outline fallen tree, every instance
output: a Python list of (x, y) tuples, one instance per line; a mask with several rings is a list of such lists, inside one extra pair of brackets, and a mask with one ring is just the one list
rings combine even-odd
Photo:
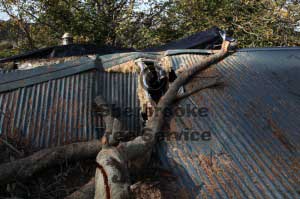
[(94, 197), (95, 187), (95, 180), (93, 177), (89, 182), (73, 193), (65, 198), (66, 199), (89, 199)]
[(6, 184), (18, 180), (23, 180), (31, 177), (35, 174), (46, 169), (59, 165), (67, 161), (74, 161), (95, 158), (102, 146), (101, 142), (98, 140), (94, 140), (94, 141), (75, 143), (63, 146), (56, 147), (42, 150), (35, 153), (27, 157), (13, 161), (14, 162), (5, 163), (0, 165), (0, 185)]
[[(199, 63), (193, 65), (181, 73), (177, 78), (170, 86), (165, 94), (160, 99), (152, 116), (148, 121), (145, 128), (150, 129), (151, 140), (148, 133), (147, 138), (143, 135), (137, 137), (131, 141), (118, 143), (118, 146), (111, 146), (106, 138), (102, 149), (97, 156), (96, 160), (98, 165), (95, 177), (96, 189), (95, 194), (95, 198), (112, 199), (110, 198), (118, 199), (131, 198), (130, 185), (129, 169), (127, 165), (147, 165), (159, 132), (161, 132), (164, 122), (164, 111), (168, 108), (176, 101), (178, 90), (187, 83), (190, 78), (197, 73), (205, 69), (214, 63), (218, 62), (228, 55), (230, 45), (230, 41), (223, 41), (222, 48), (214, 54), (206, 57)], [(197, 90), (201, 90), (201, 88), (197, 88)]]
[[(219, 78), (213, 79), (205, 84), (201, 84), (188, 93), (178, 96), (178, 90), (188, 82), (191, 77), (224, 58), (229, 54), (230, 41), (223, 41), (222, 48), (212, 55), (204, 57), (201, 62), (191, 66), (179, 74), (175, 81), (171, 84), (166, 92), (160, 99), (155, 108), (152, 116), (147, 122), (145, 128), (149, 130), (146, 135), (142, 133), (137, 137), (132, 140), (125, 142), (119, 142), (115, 136), (122, 129), (120, 121), (111, 115), (104, 117), (106, 128), (106, 132), (101, 141), (98, 140), (94, 141), (78, 143), (42, 150), (27, 157), (8, 163), (0, 165), (0, 184), (6, 184), (19, 179), (27, 179), (46, 169), (63, 163), (67, 161), (74, 161), (95, 158), (96, 156), (97, 167), (94, 181), (93, 178), (89, 183), (78, 190), (66, 198), (89, 198), (94, 195), (95, 198), (111, 199), (112, 198), (131, 198), (130, 184), (132, 184), (130, 176), (130, 171), (140, 169), (148, 165), (158, 134), (162, 129), (165, 120), (164, 115), (164, 110), (171, 107), (177, 101), (201, 90), (209, 88), (220, 84)], [(99, 106), (106, 101), (98, 97), (95, 102)]]

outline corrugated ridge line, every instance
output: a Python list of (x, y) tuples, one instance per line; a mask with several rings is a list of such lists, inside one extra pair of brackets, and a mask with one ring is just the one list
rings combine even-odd
[[(225, 175), (217, 174), (212, 173), (214, 172), (209, 172), (205, 171), (209, 168), (205, 169), (201, 167), (203, 166), (197, 167), (198, 162), (194, 163), (193, 155), (189, 155), (196, 151), (192, 149), (198, 149), (199, 147), (192, 142), (186, 142), (183, 144), (179, 144), (181, 150), (184, 151), (185, 156), (192, 156), (189, 160), (190, 163), (187, 165), (189, 165), (191, 162), (194, 169), (192, 169), (198, 171), (205, 179), (205, 175), (209, 175), (211, 179), (214, 179), (211, 181), (204, 180), (204, 184), (209, 182), (211, 186), (215, 187), (215, 183), (220, 189), (221, 190), (215, 189), (213, 189), (214, 193), (214, 195), (210, 195), (210, 197), (212, 197), (218, 194), (222, 194), (222, 197), (225, 197), (223, 193), (219, 193), (220, 190), (223, 192), (222, 190), (225, 190), (226, 194), (226, 198), (230, 198), (235, 197), (240, 198), (241, 193), (239, 193), (236, 189), (232, 189), (234, 188), (227, 185), (233, 185), (231, 184), (236, 182), (228, 181), (228, 178), (225, 177)], [(194, 123), (193, 121), (194, 125), (193, 131), (196, 125), (197, 129), (198, 130), (202, 130), (201, 132), (208, 129), (206, 129), (202, 128), (201, 122), (195, 125), (195, 120)], [(186, 126), (178, 126), (179, 129), (181, 129), (185, 127)], [(198, 151), (197, 152), (197, 153), (202, 154), (204, 154)], [(177, 125), (181, 125), (177, 121)], [(201, 145), (204, 143), (200, 143), (196, 143)], [(244, 191), (240, 189), (240, 191), (242, 191), (243, 192)], [(192, 144), (192, 147), (188, 147), (191, 146)], [(180, 120), (180, 118), (177, 119)], [(186, 150), (189, 149), (188, 151)], [(233, 193), (230, 192), (235, 192)]]
[[(182, 55), (180, 56), (185, 58), (182, 59), (177, 57), (180, 57), (178, 56), (175, 58), (173, 58), (172, 63), (177, 65), (178, 67), (179, 63), (192, 63), (190, 62), (194, 59), (189, 57), (191, 56), (183, 55)], [(237, 67), (237, 64), (233, 65), (235, 64), (229, 66), (236, 67)], [(220, 97), (220, 100), (221, 104), (224, 99), (221, 99)], [(283, 188), (287, 191), (289, 190), (285, 189), (288, 187), (284, 186), (286, 188)], [(279, 187), (277, 186), (281, 186), (276, 183), (277, 185), (275, 186)], [(286, 183), (284, 182), (282, 183), (286, 185)], [(282, 176), (284, 180), (285, 177)], [(288, 183), (290, 187), (290, 185), (292, 184)], [(190, 58), (190, 60), (186, 60), (188, 59)], [(195, 63), (197, 60), (196, 58)], [(280, 143), (276, 143), (279, 144), (280, 146)], [(243, 80), (245, 80), (244, 78)]]
[(131, 116), (122, 115), (121, 119), (126, 125), (125, 129), (135, 133), (137, 133), (140, 127), (139, 124), (139, 112), (136, 110), (139, 110), (139, 102), (137, 97), (137, 75), (132, 73), (127, 74), (121, 73), (115, 73), (99, 72), (98, 81), (99, 86), (97, 95), (103, 96), (107, 103), (113, 103), (117, 105), (117, 107), (121, 108), (121, 111), (125, 111), (125, 108), (129, 108), (135, 113)]
[(0, 114), (0, 131), (4, 136), (6, 132), (9, 137), (21, 136), (24, 141), (36, 148), (42, 148), (66, 144), (76, 141), (84, 141), (92, 139), (99, 138), (103, 132), (95, 127), (101, 126), (101, 120), (97, 115), (92, 112), (93, 89), (95, 89), (95, 72), (91, 71), (41, 83), (36, 85), (17, 89), (13, 91), (0, 94), (0, 109), (6, 114)]
[[(297, 114), (300, 110), (300, 106), (298, 104), (298, 98), (295, 102), (295, 97), (288, 94), (286, 86), (276, 81), (273, 81), (268, 78), (264, 77), (265, 73), (264, 74), (256, 73), (257, 79), (256, 78), (257, 84), (272, 89), (272, 94), (274, 95), (266, 96), (264, 97), (268, 98), (268, 104), (264, 104), (263, 106), (268, 106), (269, 110), (270, 109), (274, 107), (278, 107), (277, 109), (283, 110), (288, 108), (289, 110), (293, 110), (292, 112), (282, 111), (278, 114), (274, 115), (278, 117), (271, 116), (275, 119), (275, 120), (280, 121), (280, 127), (284, 126), (285, 128), (292, 127), (292, 129), (294, 129), (298, 127), (294, 125), (298, 122), (300, 122), (299, 118)], [(233, 64), (239, 64), (246, 67), (245, 64), (241, 63), (238, 60), (237, 62), (233, 59), (232, 58)], [(278, 100), (280, 96), (281, 102), (283, 101), (287, 103), (283, 104), (278, 101)], [(294, 131), (286, 131), (287, 135), (289, 135)], [(295, 145), (299, 144), (297, 142), (296, 144), (293, 140), (289, 140)], [(247, 88), (254, 90), (252, 92), (256, 91), (254, 88), (250, 87)], [(289, 120), (285, 120), (288, 116)], [(245, 76), (245, 78), (250, 78), (246, 76)], [(257, 83), (260, 82), (261, 84)], [(251, 97), (250, 94), (249, 97)], [(250, 71), (250, 67), (249, 70)]]
[[(276, 103), (273, 99), (273, 103), (275, 103), (271, 106), (275, 107), (279, 107), (282, 110), (287, 108), (283, 106), (279, 103)], [(286, 120), (283, 119), (288, 117), (289, 116), (285, 114), (285, 112), (282, 113), (283, 117), (280, 121), (281, 121), (280, 124), (284, 124)], [(241, 98), (237, 100), (241, 102), (240, 103), (242, 103), (242, 101), (248, 100), (248, 102), (250, 97), (251, 97), (250, 94), (247, 98), (243, 98), (243, 96), (239, 97)], [(282, 150), (283, 148), (285, 152), (286, 149), (281, 145), (278, 146), (281, 148), (282, 148), (281, 150), (276, 150), (279, 148), (277, 147), (275, 147), (274, 150), (279, 151), (283, 151)], [(275, 91), (281, 86), (277, 85), (274, 85), (274, 88), (271, 89)], [(241, 85), (237, 85), (235, 88), (243, 89), (245, 88), (239, 88), (240, 86)], [(268, 107), (269, 104), (264, 104), (265, 107)], [(293, 126), (295, 122), (290, 122), (293, 124), (289, 124)], [(274, 145), (279, 143), (278, 142), (277, 142), (272, 145), (276, 146)], [(249, 87), (248, 87), (248, 92), (250, 88), (251, 89), (253, 88)], [(257, 110), (258, 113), (261, 110)], [(290, 155), (289, 153), (285, 155)], [(255, 80), (258, 81), (259, 83), (259, 80)], [(234, 78), (233, 76), (233, 78), (232, 81)], [(261, 121), (256, 121), (259, 122)], [(296, 127), (295, 125), (294, 128)], [(255, 91), (254, 89), (253, 91)], [(258, 116), (257, 114), (256, 116)], [(295, 118), (294, 116), (293, 118)], [(275, 141), (277, 141), (276, 139)]]
[[(281, 143), (277, 143), (277, 145), (278, 146), (283, 146), (279, 144)], [(276, 146), (276, 145), (272, 145), (272, 146)], [(278, 147), (274, 147), (276, 148)], [(276, 86), (275, 85), (275, 87), (276, 87)], [(274, 88), (274, 90), (275, 90), (275, 89)], [(247, 89), (247, 91), (248, 91), (248, 90)], [(250, 93), (251, 93), (251, 92), (250, 91)], [(267, 104), (266, 105), (267, 107)]]
[[(206, 166), (205, 165), (206, 168), (202, 168), (202, 166), (197, 166), (198, 164), (198, 159), (199, 159), (199, 161), (205, 162), (205, 160), (201, 160), (198, 158), (195, 158), (193, 152), (196, 152), (192, 149), (197, 149), (197, 145), (195, 145), (195, 143), (191, 141), (192, 142), (186, 142), (180, 147), (183, 151), (184, 149), (184, 154), (191, 158), (189, 158), (189, 160), (196, 171), (202, 175), (206, 176), (207, 175), (211, 176), (213, 179), (213, 181), (210, 181), (211, 186), (215, 186), (216, 183), (218, 187), (222, 188), (221, 190), (215, 189), (214, 190), (214, 191), (219, 192), (223, 190), (224, 190), (226, 194), (226, 198), (241, 198), (241, 193), (235, 189), (233, 189), (233, 184), (231, 183), (235, 183), (235, 182), (231, 180), (231, 181), (228, 180), (229, 176), (222, 174), (224, 173), (219, 173), (209, 172), (209, 168), (207, 168), (209, 165), (205, 164)], [(202, 155), (207, 154), (203, 151), (204, 147), (201, 151), (201, 149), (195, 154), (200, 154)], [(185, 126), (183, 122), (179, 122), (177, 122), (178, 128), (182, 128), (183, 127), (179, 126), (181, 124)], [(198, 145), (203, 145), (206, 143), (199, 143), (197, 142)], [(202, 130), (205, 128), (198, 128)], [(205, 180), (204, 183), (208, 183)], [(181, 119), (177, 118), (178, 121)], [(193, 124), (193, 129), (195, 128)], [(215, 195), (216, 194), (212, 195), (211, 196), (211, 197)]]
[[(246, 158), (247, 155), (244, 155), (245, 157), (241, 156), (238, 155), (240, 160), (241, 157), (242, 157), (243, 161), (240, 163), (248, 163), (247, 166), (254, 165), (250, 167), (247, 167), (251, 170), (250, 172), (255, 175), (257, 180), (261, 182), (259, 184), (263, 187), (268, 184), (272, 184), (273, 183), (269, 180), (265, 181), (266, 179), (265, 172), (259, 172), (262, 171), (262, 167), (256, 162), (257, 158), (252, 158), (250, 159)], [(230, 135), (228, 131), (225, 136), (220, 134), (221, 138), (220, 136), (219, 140), (225, 139), (223, 140), (233, 140), (229, 143), (222, 144), (225, 145), (230, 146), (227, 148), (235, 148), (236, 150), (230, 150), (233, 152), (229, 154), (234, 154), (234, 152), (232, 151), (240, 152), (245, 151), (246, 154), (254, 154), (248, 146), (247, 142), (241, 142), (243, 141), (237, 139), (237, 134), (234, 135), (236, 136), (226, 137)], [(213, 121), (215, 125), (220, 124), (220, 125), (225, 123), (229, 118), (225, 111), (224, 110), (225, 115), (227, 115), (227, 116), (220, 120), (216, 119)], [(226, 132), (225, 128), (224, 128), (220, 126), (217, 130), (217, 132), (221, 131)], [(265, 188), (263, 193), (267, 193), (270, 188)], [(264, 177), (260, 176), (261, 173)], [(273, 193), (269, 191), (269, 194)], [(235, 146), (236, 147), (231, 147), (231, 146)], [(210, 122), (207, 123), (211, 124)], [(270, 196), (271, 195), (267, 196), (270, 197)], [(259, 171), (256, 170), (258, 169)]]
[(14, 70), (10, 72), (0, 73), (0, 91), (3, 92), (8, 92), (8, 91), (24, 87), (27, 87), (54, 79), (57, 79), (87, 71), (95, 69), (95, 61), (90, 59), (86, 57), (74, 61), (64, 62), (66, 63), (55, 64), (47, 66), (43, 66), (28, 70)]
[[(280, 164), (276, 166), (283, 167), (284, 167), (284, 170), (280, 171), (285, 173), (285, 172), (289, 170), (285, 167), (290, 165), (290, 161), (288, 157), (290, 157), (294, 155), (288, 151), (287, 150), (287, 149), (283, 147), (282, 143), (280, 143), (278, 139), (270, 139), (272, 140), (268, 142), (273, 143), (269, 146), (273, 148), (268, 147), (269, 145), (262, 144), (261, 149), (263, 149), (267, 148), (268, 154), (267, 152), (268, 158), (268, 159), (272, 159), (273, 155), (273, 153), (277, 151), (278, 154), (281, 154), (287, 157), (283, 157), (284, 162), (282, 159), (270, 163), (271, 165), (276, 163)], [(262, 126), (266, 124), (267, 122), (265, 118), (259, 120), (250, 120), (251, 124), (255, 124), (262, 123)], [(256, 134), (256, 137), (261, 137), (262, 134), (266, 134), (265, 137), (262, 137), (261, 140), (268, 138), (271, 134), (272, 136), (272, 132), (267, 135), (265, 132), (267, 131), (262, 131), (262, 133), (260, 133)], [(239, 101), (241, 105), (242, 101), (245, 102), (248, 97), (246, 95), (245, 97), (241, 96), (243, 98)], [(263, 115), (253, 113), (253, 117), (254, 116), (258, 118)], [(277, 88), (271, 89), (275, 91), (274, 94), (278, 88), (276, 85), (273, 86)], [(285, 123), (286, 119), (285, 121), (283, 118), (279, 121), (283, 121), (280, 123)], [(281, 110), (286, 110), (286, 107), (281, 107)], [(246, 90), (249, 91), (249, 89), (254, 89), (250, 86), (247, 86), (250, 88)], [(236, 96), (238, 95), (238, 91), (236, 91)], [(294, 129), (297, 129), (296, 125), (295, 127), (294, 125)], [(256, 145), (260, 146), (260, 142)], [(245, 90), (245, 88), (240, 88), (240, 90), (243, 89)], [(232, 90), (236, 90), (233, 87)], [(265, 106), (269, 106), (266, 103)], [(292, 124), (296, 124), (293, 121)], [(289, 124), (291, 125), (290, 121)], [(285, 178), (284, 176), (281, 177)], [(248, 92), (251, 93), (251, 92), (252, 91)], [(249, 120), (246, 121), (249, 122)], [(274, 169), (273, 172), (275, 172)], [(279, 107), (281, 106), (276, 106)]]
[[(239, 98), (243, 98), (243, 96), (238, 93), (241, 93), (237, 91), (236, 95), (234, 96), (239, 96)], [(281, 146), (280, 142), (279, 144), (278, 142), (277, 145), (274, 144), (273, 146)], [(246, 79), (240, 76), (241, 75), (242, 75), (241, 73), (239, 76), (238, 74), (239, 78), (244, 79)], [(244, 103), (245, 101), (245, 98), (244, 101), (242, 99), (241, 102), (242, 104), (242, 100)], [(246, 123), (248, 121), (244, 121), (246, 125)], [(219, 102), (222, 104), (222, 101)], [(243, 72), (245, 73), (245, 69)], [(229, 79), (232, 80), (232, 78)], [(248, 135), (247, 133), (246, 137)], [(256, 135), (259, 136), (259, 135), (260, 134)], [(248, 92), (251, 93), (253, 92)], [(266, 146), (261, 146), (264, 147)], [(239, 85), (241, 85), (240, 83)], [(233, 87), (232, 89), (234, 89)], [(249, 130), (250, 132), (250, 129)]]
[(148, 52), (150, 53), (138, 52), (131, 52), (133, 53), (128, 53), (112, 54), (100, 56), (98, 57), (101, 59), (103, 68), (107, 69), (108, 68), (125, 63), (131, 61), (141, 58), (153, 59), (157, 59), (161, 57), (160, 53), (154, 53)]

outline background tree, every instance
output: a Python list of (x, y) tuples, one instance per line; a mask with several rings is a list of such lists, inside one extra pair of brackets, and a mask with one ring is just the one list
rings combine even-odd
[(182, 0), (178, 1), (172, 0), (157, 0), (151, 1), (129, 0), (14, 0), (0, 0), (0, 10), (10, 16), (10, 20), (6, 22), (0, 22), (0, 33), (3, 34), (4, 24), (8, 24), (15, 29), (8, 29), (13, 32), (9, 35), (16, 38), (4, 38), (1, 40), (17, 41), (15, 47), (21, 51), (59, 44), (64, 32), (71, 32), (75, 37), (75, 42), (80, 43), (87, 42), (99, 45), (108, 45), (122, 47), (131, 47), (139, 49), (164, 43), (216, 26), (226, 30), (239, 40), (240, 47), (285, 46), (293, 46), (300, 45), (299, 33), (294, 31), (295, 26), (300, 20), (300, 1), (272, 0), (260, 0), (256, 1), (244, 0)]

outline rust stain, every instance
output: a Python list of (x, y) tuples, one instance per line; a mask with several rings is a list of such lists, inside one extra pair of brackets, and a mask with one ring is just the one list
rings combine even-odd
[(297, 158), (293, 158), (292, 163), (291, 170), (290, 172), (294, 173), (292, 174), (297, 174), (295, 175), (291, 175), (294, 181), (297, 185), (299, 188), (300, 184), (300, 177), (299, 179), (300, 171), (300, 157), (295, 157)]
[(211, 195), (215, 195), (214, 192), (215, 191), (220, 189), (219, 186), (214, 183), (215, 182), (213, 178), (213, 173), (209, 166), (207, 165), (211, 165), (210, 159), (209, 161), (204, 155), (200, 154), (198, 157), (199, 164), (200, 166), (204, 171), (209, 180), (209, 184), (205, 184), (205, 186), (208, 191)]
[(270, 126), (274, 136), (283, 144), (283, 146), (291, 152), (295, 152), (295, 148), (285, 136), (283, 132), (281, 130), (275, 123), (275, 122), (270, 119), (269, 118), (268, 122)]
[[(235, 173), (236, 171), (231, 168), (232, 162), (231, 158), (227, 155), (224, 153), (219, 153), (211, 156), (207, 156), (202, 154), (198, 156), (198, 160), (200, 165), (204, 170), (207, 174), (209, 176), (213, 176), (214, 174), (217, 180), (217, 181), (213, 180), (210, 185), (207, 186), (208, 190), (212, 189), (210, 190), (220, 189), (219, 185), (220, 186), (223, 187), (224, 191), (228, 194), (230, 198), (234, 197), (234, 195), (238, 196), (239, 199), (241, 196), (237, 189), (233, 189), (233, 187), (237, 186), (234, 184), (232, 177), (231, 178), (228, 174), (228, 170), (229, 171), (235, 175), (232, 175), (236, 177)], [(214, 184), (218, 181), (220, 185)], [(226, 169), (226, 171), (224, 170), (223, 165)]]

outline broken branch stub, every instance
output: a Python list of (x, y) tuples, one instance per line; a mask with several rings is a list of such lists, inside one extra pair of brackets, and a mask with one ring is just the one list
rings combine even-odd
[(107, 146), (112, 145), (117, 145), (119, 141), (118, 137), (117, 137), (122, 128), (122, 124), (120, 120), (114, 117), (113, 116), (112, 110), (109, 108), (107, 103), (101, 96), (97, 96), (94, 101), (98, 109), (99, 109), (100, 115), (102, 115), (104, 119), (105, 123), (105, 132), (102, 138), (102, 144)]
[(218, 78), (214, 78), (209, 80), (207, 80), (209, 81), (201, 84), (199, 84), (194, 88), (190, 91), (186, 93), (184, 93), (181, 95), (177, 96), (175, 101), (177, 102), (185, 98), (190, 96), (191, 95), (192, 95), (197, 92), (205, 89), (210, 88), (216, 87), (223, 84), (223, 82)]

